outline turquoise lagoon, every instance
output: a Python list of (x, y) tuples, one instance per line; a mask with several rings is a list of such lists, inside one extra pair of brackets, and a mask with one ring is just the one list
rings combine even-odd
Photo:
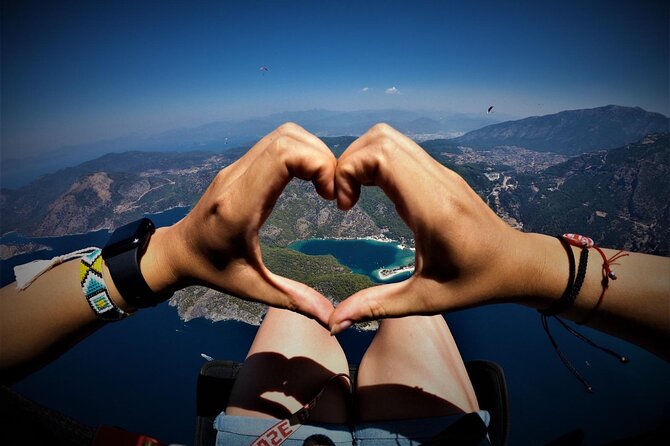
[(415, 253), (413, 249), (407, 248), (397, 242), (368, 239), (308, 239), (294, 242), (288, 247), (304, 254), (313, 255), (332, 255), (342, 264), (350, 268), (352, 272), (367, 275), (376, 283), (390, 283), (405, 280), (411, 276), (411, 271), (403, 272), (384, 279), (380, 277), (379, 272), (383, 269), (390, 269), (402, 267), (414, 263)]

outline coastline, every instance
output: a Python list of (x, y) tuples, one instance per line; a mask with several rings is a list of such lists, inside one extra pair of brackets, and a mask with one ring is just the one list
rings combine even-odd
[[(55, 239), (63, 237), (87, 235), (93, 233), (97, 233), (103, 231), (107, 231), (110, 235), (118, 226), (110, 225), (112, 226), (104, 226), (95, 228), (82, 232), (74, 232), (61, 235), (49, 236), (51, 235), (41, 236), (26, 235), (15, 229), (6, 232), (0, 235), (0, 238), (10, 237), (14, 236), (18, 238), (27, 240), (27, 242), (22, 242), (22, 244), (29, 243), (37, 239)], [(143, 213), (143, 216), (148, 218), (157, 217), (168, 212), (176, 210), (186, 210), (190, 211), (191, 206), (187, 205), (180, 205), (176, 206), (173, 206), (157, 212), (149, 213)]]
[[(401, 251), (409, 251), (413, 253), (417, 250), (412, 246), (407, 246), (401, 241), (391, 239), (383, 235), (377, 235), (362, 237), (315, 237), (307, 239), (301, 239), (292, 241), (287, 247), (294, 249), (295, 244), (309, 243), (311, 241), (370, 241), (378, 243), (393, 245), (397, 249)], [(386, 282), (397, 276), (409, 273), (411, 275), (414, 271), (415, 267), (414, 263), (415, 259), (412, 254), (411, 260), (406, 258), (398, 264), (385, 265), (369, 273), (380, 282)]]
[(64, 237), (81, 236), (85, 236), (91, 234), (100, 232), (105, 231), (111, 234), (112, 230), (108, 228), (101, 228), (93, 229), (86, 232), (77, 232), (69, 233), (64, 235), (46, 236), (37, 236), (25, 235), (21, 233), (16, 230), (9, 231), (1, 235), (0, 238), (11, 237), (13, 236), (18, 238), (28, 240), (25, 242), (21, 241), (21, 244), (25, 244), (34, 242), (36, 240), (40, 240), (59, 239)]
[(396, 276), (407, 273), (413, 273), (415, 269), (413, 262), (411, 265), (407, 265), (393, 268), (382, 268), (373, 272), (378, 278), (379, 280), (386, 281)]
[(389, 238), (383, 234), (381, 235), (376, 235), (361, 237), (313, 237), (306, 239), (297, 239), (290, 242), (287, 246), (289, 247), (293, 244), (298, 243), (303, 243), (311, 241), (325, 241), (329, 240), (346, 241), (372, 241), (382, 243), (387, 243), (395, 245), (398, 249), (405, 250), (415, 251), (415, 247), (413, 245), (414, 239), (411, 240), (411, 244), (405, 245), (406, 241), (401, 241)]

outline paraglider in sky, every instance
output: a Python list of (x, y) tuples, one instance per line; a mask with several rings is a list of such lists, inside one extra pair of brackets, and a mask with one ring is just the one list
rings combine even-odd
[(492, 111), (494, 107), (492, 104), (491, 106), (489, 106), (487, 110), (487, 114), (490, 114)]
[(265, 74), (265, 72), (269, 72), (269, 68), (266, 66), (261, 66), (259, 69), (259, 71), (263, 74)]

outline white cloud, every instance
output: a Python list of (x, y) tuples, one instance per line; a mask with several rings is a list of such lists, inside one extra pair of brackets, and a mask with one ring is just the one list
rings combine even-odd
[(371, 89), (368, 87), (364, 87), (359, 91), (362, 92), (367, 92)]
[(386, 89), (385, 92), (387, 94), (391, 95), (400, 94), (400, 91), (394, 86), (391, 87)]

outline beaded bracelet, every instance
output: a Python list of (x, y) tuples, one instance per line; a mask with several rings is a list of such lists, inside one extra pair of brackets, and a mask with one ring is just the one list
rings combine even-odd
[(118, 321), (130, 315), (117, 306), (111, 299), (107, 288), (103, 278), (103, 261), (100, 249), (97, 249), (81, 258), (80, 267), (80, 282), (85, 297), (90, 307), (99, 318), (105, 321)]

